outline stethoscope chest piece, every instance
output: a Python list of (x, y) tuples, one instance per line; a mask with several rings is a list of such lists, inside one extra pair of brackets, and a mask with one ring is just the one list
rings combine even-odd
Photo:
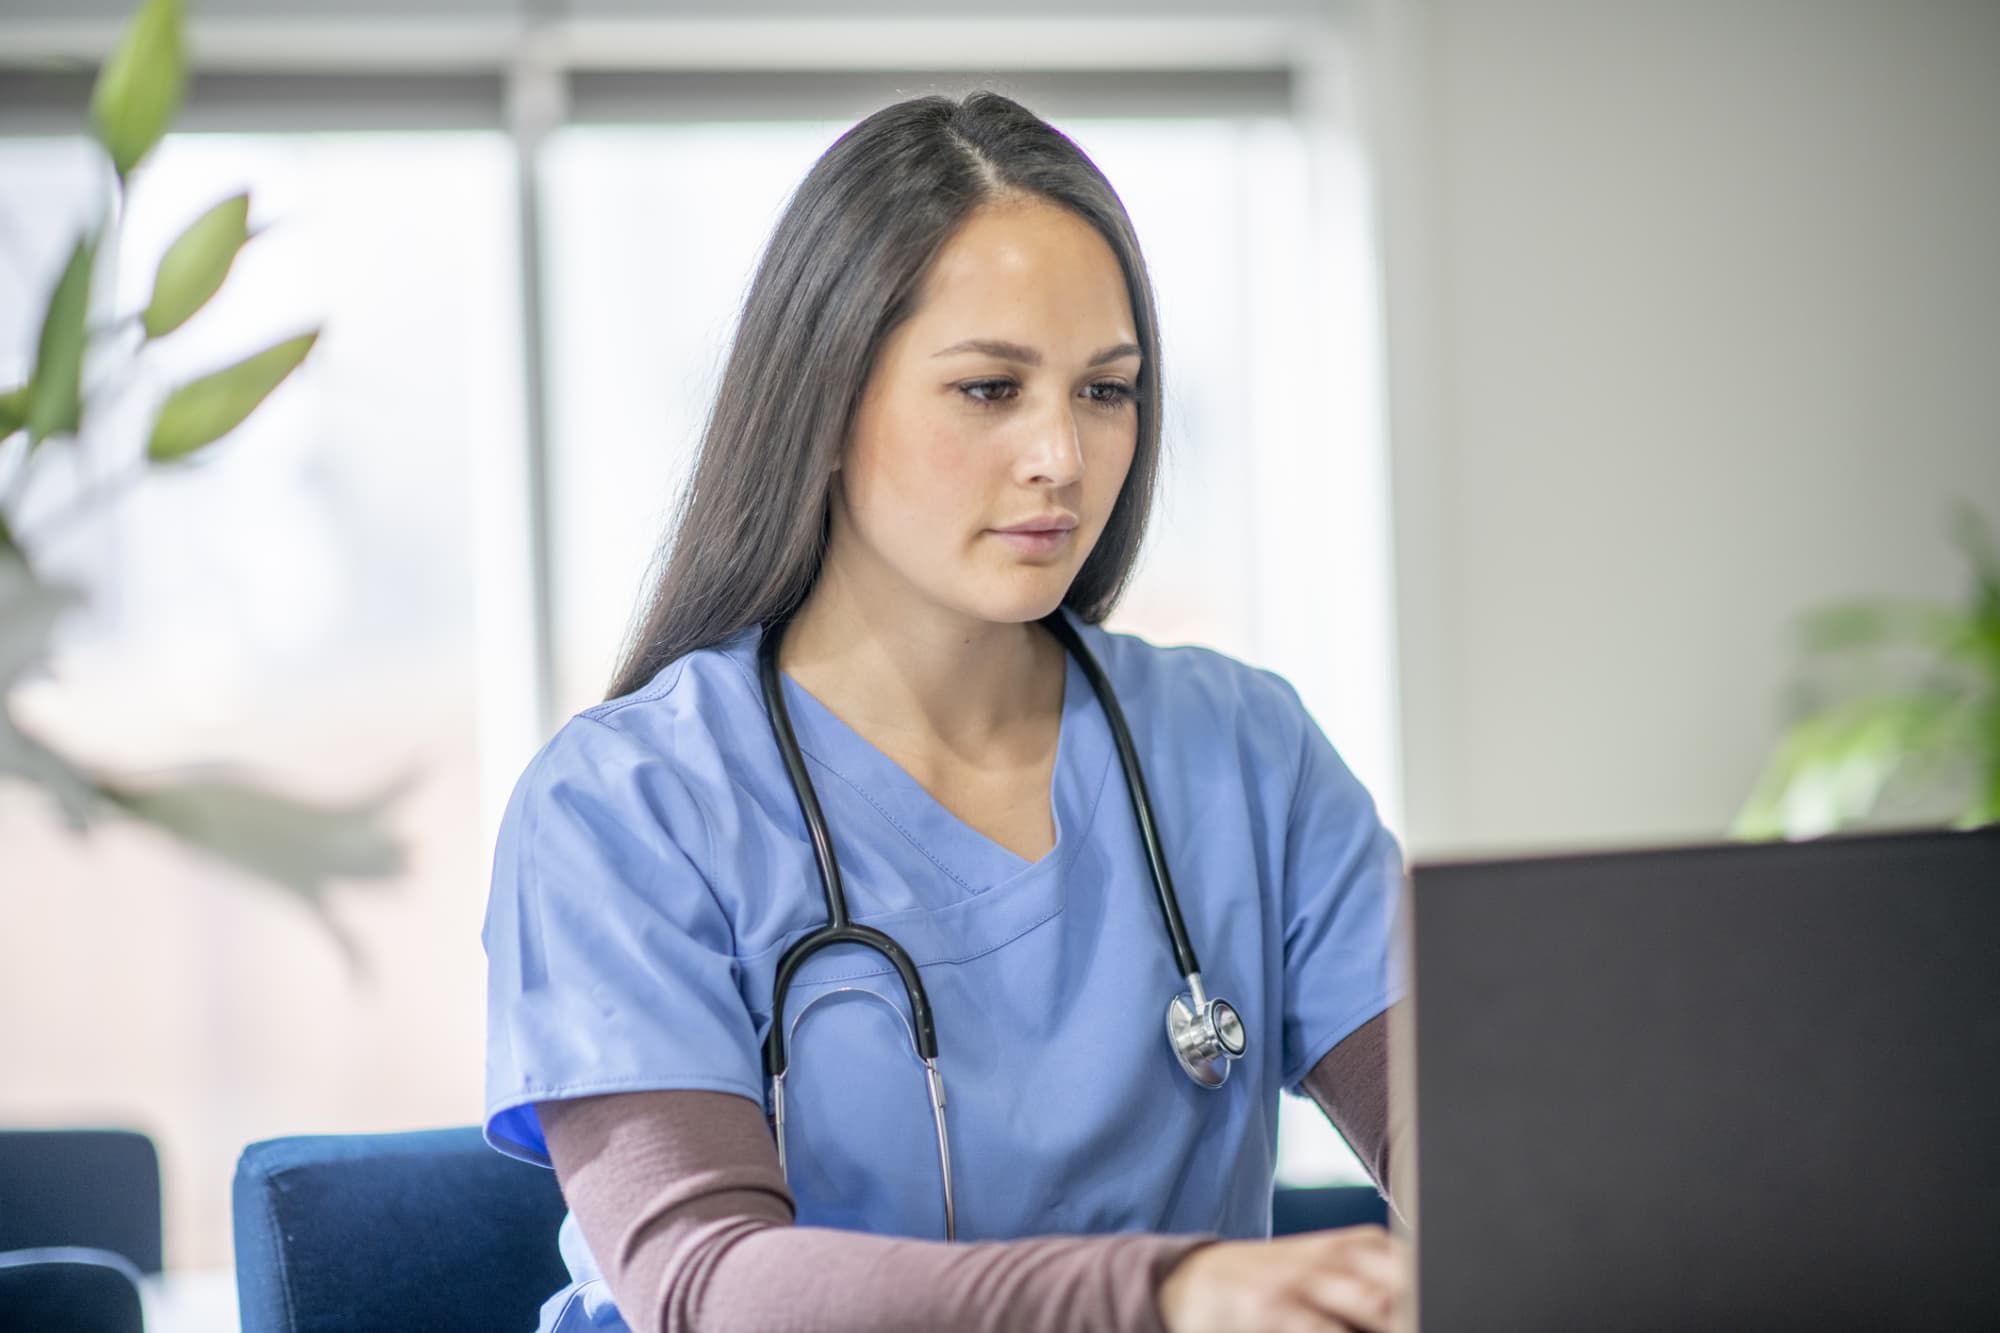
[(1189, 977), (1190, 989), (1174, 996), (1167, 1007), (1166, 1024), (1170, 1045), (1181, 1067), (1197, 1084), (1210, 1089), (1218, 1088), (1227, 1080), (1232, 1064), (1246, 1052), (1244, 1023), (1228, 1001), (1206, 997), (1198, 973)]

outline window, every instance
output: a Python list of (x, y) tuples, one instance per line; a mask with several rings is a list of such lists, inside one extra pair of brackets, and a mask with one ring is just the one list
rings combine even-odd
[[(411, 854), (403, 877), (336, 887), (330, 909), (359, 951), (358, 973), (294, 895), (188, 853), (146, 827), (106, 822), (85, 842), (66, 835), (34, 792), (0, 785), (6, 927), (0, 934), (4, 1114), (14, 1122), (133, 1121), (154, 1134), (163, 1153), (170, 1265), (207, 1268), (228, 1260), (230, 1171), (244, 1142), (283, 1133), (461, 1124), (475, 1116), (484, 1028), (479, 924), (486, 864), (479, 799), (482, 585), (521, 581), (480, 534), (480, 470), (519, 451), (519, 361), (510, 150), (496, 134), (175, 135), (136, 179), (117, 286), (94, 317), (142, 307), (158, 257), (180, 228), (217, 200), (248, 187), (256, 236), (214, 304), (157, 346), (160, 379), (183, 380), (318, 323), (326, 330), (306, 362), (237, 433), (192, 466), (164, 473), (82, 520), (64, 521), (60, 477), (21, 524), (45, 575), (85, 586), (90, 605), (63, 622), (52, 675), (16, 692), (22, 722), (73, 754), (137, 774), (197, 759), (231, 761), (285, 792), (338, 802), (370, 794), (405, 773), (413, 780), (393, 819)], [(106, 185), (82, 140), (0, 140), (0, 178), (27, 186), (0, 197), (0, 217), (19, 265), (3, 279), (0, 376), (14, 384), (31, 361), (47, 284)], [(93, 456), (125, 466), (165, 382), (137, 389), (92, 439)]]
[[(64, 624), (53, 676), (16, 693), (23, 721), (103, 764), (142, 770), (195, 758), (229, 759), (290, 793), (341, 800), (414, 776), (396, 814), (412, 863), (395, 883), (337, 885), (329, 909), (364, 961), (357, 975), (300, 903), (131, 825), (72, 840), (20, 786), (0, 787), (9, 929), (0, 933), (0, 1006), (45, 1018), (0, 1033), (0, 1115), (33, 1123), (137, 1119), (162, 1145), (172, 1265), (200, 1268), (227, 1262), (230, 1170), (243, 1142), (272, 1134), (398, 1129), (476, 1119), (484, 1036), (479, 924), (500, 804), (547, 727), (600, 696), (706, 412), (745, 284), (787, 193), (821, 150), (861, 113), (913, 90), (908, 78), (678, 73), (665, 114), (628, 112), (657, 81), (578, 73), (571, 115), (540, 139), (505, 132), (487, 80), (405, 73), (354, 79), (220, 75), (190, 107), (199, 132), (171, 136), (135, 188), (120, 281), (98, 314), (137, 308), (164, 245), (204, 207), (246, 185), (266, 234), (253, 241), (216, 304), (158, 347), (159, 373), (104, 430), (136, 442), (148, 396), (308, 325), (327, 330), (301, 371), (213, 455), (35, 543), (43, 568), (88, 586), (92, 603)], [(1214, 646), (1288, 675), (1395, 823), (1382, 503), (1366, 383), (1374, 368), (1364, 203), (1353, 158), (1327, 154), (1291, 107), (1286, 79), (1124, 71), (1069, 101), (1016, 89), (1092, 153), (1127, 201), (1154, 271), (1168, 385), (1165, 466), (1152, 540), (1113, 628)], [(0, 275), (0, 379), (13, 384), (30, 361), (45, 285), (106, 187), (84, 142), (47, 136), (0, 138)], [(1298, 1182), (1364, 1177), (1316, 1109), (1286, 1101), (1280, 1177)], [(535, 373), (546, 375), (546, 542), (528, 491)], [(535, 256), (519, 245), (524, 160), (542, 224)], [(551, 714), (536, 712), (537, 637), (549, 644)], [(536, 622), (530, 588), (544, 579), (547, 621)]]

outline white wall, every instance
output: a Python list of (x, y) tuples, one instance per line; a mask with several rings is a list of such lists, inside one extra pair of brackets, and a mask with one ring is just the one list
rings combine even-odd
[[(1776, 734), (1790, 619), (1804, 607), (1851, 594), (1958, 595), (1963, 570), (1942, 535), (1944, 500), (1968, 493), (2000, 516), (2000, 10), (1995, 0), (1260, 0), (1224, 7), (1204, 0), (1102, 0), (1096, 9), (1158, 15), (1294, 19), (1322, 10), (1354, 22), (1381, 156), (1407, 833), (1416, 852), (1707, 836), (1725, 827)], [(50, 24), (104, 22), (129, 0), (0, 0), (0, 47), (15, 47)], [(318, 0), (215, 0), (213, 18), (320, 14)], [(435, 16), (524, 13), (527, 0), (432, 0), (412, 10)], [(708, 0), (680, 0), (660, 12), (706, 13)], [(790, 4), (763, 0), (744, 9), (774, 16)], [(907, 12), (913, 0), (880, 0), (881, 13)]]
[(1388, 0), (1360, 6), (1382, 159), (1408, 832), (1417, 855), (1715, 837), (1727, 827), (1777, 733), (1794, 614), (1829, 599), (1877, 594), (1959, 599), (1969, 576), (1944, 531), (1948, 498), (1968, 495), (2000, 523), (2000, 4), (1741, 0), (1603, 3), (1592, 0)]
[[(1958, 597), (1965, 575), (1942, 531), (1947, 497), (1969, 494), (2000, 519), (2000, 11), (1997, 0), (1247, 0), (1100, 0), (1093, 10), (1151, 16), (1297, 19), (1321, 11), (1353, 23), (1380, 155), (1407, 841), (1416, 854), (1716, 836), (1738, 808), (1778, 731), (1791, 619), (1809, 605), (1856, 594)], [(0, 46), (46, 27), (124, 11), (127, 0), (0, 0)], [(213, 18), (322, 14), (318, 0), (214, 0)], [(440, 17), (526, 13), (528, 0), (427, 0), (410, 11)], [(756, 0), (729, 12), (789, 13), (793, 0)], [(707, 13), (712, 0), (676, 0), (652, 12)], [(614, 13), (621, 0), (589, 0), (571, 12)], [(879, 0), (880, 13), (908, 13), (918, 0)]]

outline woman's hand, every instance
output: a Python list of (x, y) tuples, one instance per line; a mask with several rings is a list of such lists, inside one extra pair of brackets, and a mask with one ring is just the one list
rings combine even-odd
[(1410, 1276), (1407, 1245), (1378, 1225), (1300, 1234), (1267, 1241), (1219, 1242), (1192, 1251), (1169, 1272), (1158, 1293), (1159, 1309), (1169, 1333), (1391, 1333), (1404, 1304)]

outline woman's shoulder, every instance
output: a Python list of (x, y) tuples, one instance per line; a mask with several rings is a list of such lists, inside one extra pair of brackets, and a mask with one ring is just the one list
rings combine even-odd
[(555, 783), (606, 790), (617, 788), (652, 805), (667, 797), (699, 799), (704, 787), (730, 781), (733, 765), (729, 756), (743, 753), (765, 726), (755, 682), (755, 627), (715, 645), (691, 651), (664, 665), (645, 685), (578, 710), (559, 726), (528, 763), (517, 786), (517, 796)]
[(751, 625), (716, 644), (686, 652), (661, 667), (650, 680), (632, 690), (581, 709), (565, 725), (604, 728), (638, 738), (684, 741), (696, 733), (724, 725), (747, 708), (761, 708), (756, 680), (757, 627)]
[(1295, 728), (1306, 718), (1297, 690), (1282, 675), (1202, 644), (1160, 644), (1140, 635), (1076, 621), (1082, 636), (1102, 665), (1127, 712), (1147, 707), (1181, 719), (1197, 715), (1245, 726)]

